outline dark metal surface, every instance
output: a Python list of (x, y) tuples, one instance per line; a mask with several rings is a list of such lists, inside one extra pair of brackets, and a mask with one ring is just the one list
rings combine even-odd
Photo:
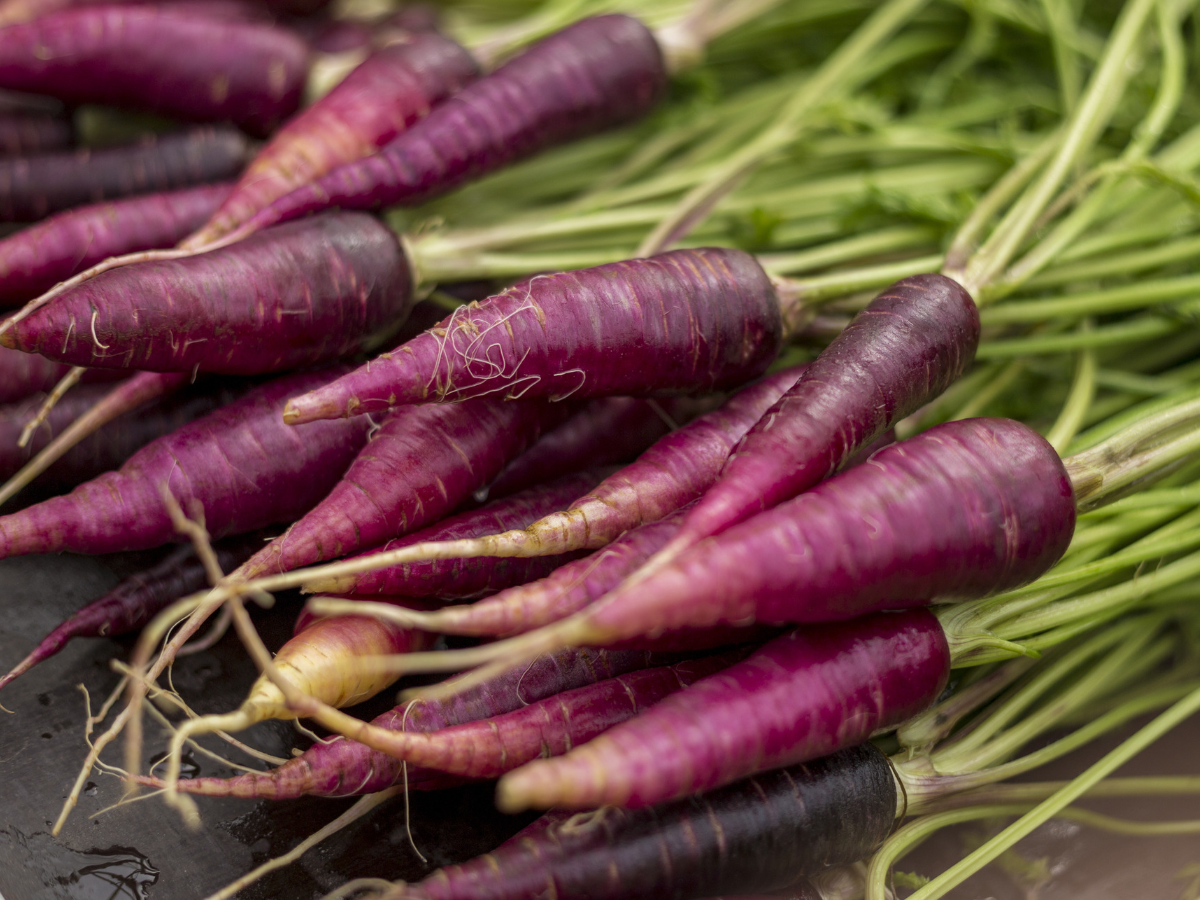
[[(203, 829), (192, 833), (157, 796), (96, 814), (121, 800), (125, 786), (118, 778), (97, 771), (59, 838), (51, 838), (49, 832), (86, 754), (84, 697), (77, 684), (86, 684), (95, 710), (117, 683), (108, 661), (129, 656), (131, 639), (74, 641), (64, 651), (0, 691), (0, 702), (14, 714), (0, 713), (0, 894), (6, 900), (135, 900), (202, 899), (270, 857), (285, 852), (348, 808), (353, 800), (309, 799), (287, 803), (199, 798)], [(501, 816), (493, 809), (491, 784), (411, 796), (412, 837), (428, 861), (423, 863), (407, 842), (402, 799), (396, 799), (305, 855), (298, 864), (272, 874), (239, 898), (315, 898), (355, 876), (415, 879), (438, 865), (462, 860), (494, 847), (529, 820)], [(0, 622), (0, 669), (7, 671), (65, 616), (96, 597), (150, 557), (134, 554), (103, 558), (60, 556), (0, 561), (0, 601), (7, 610)], [(236, 708), (257, 673), (234, 636), (228, 635), (214, 649), (179, 660), (174, 672), (174, 685), (200, 714)], [(283, 758), (310, 743), (288, 723), (273, 722), (258, 726), (242, 735), (251, 746)], [(298, 602), (284, 594), (275, 610), (255, 615), (265, 641), (275, 650), (289, 635)], [(167, 734), (151, 721), (146, 732), (147, 754), (157, 758), (166, 748)], [(203, 744), (242, 765), (264, 766), (211, 736)], [(229, 775), (234, 771), (202, 756), (191, 756), (202, 774)], [(112, 745), (102, 758), (118, 765), (123, 755), (120, 743)], [(394, 702), (388, 691), (374, 702), (381, 709)]]

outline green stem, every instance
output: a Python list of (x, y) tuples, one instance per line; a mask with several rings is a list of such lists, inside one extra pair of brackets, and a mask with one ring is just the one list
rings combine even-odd
[(1172, 301), (1195, 298), (1200, 292), (1200, 275), (1187, 275), (1154, 281), (1140, 281), (1135, 284), (1100, 290), (1083, 292), (1060, 298), (1011, 302), (983, 310), (981, 314), (981, 322), (987, 326), (1039, 322), (1049, 318), (1063, 316), (1080, 317), (1140, 309)]
[(1004, 340), (984, 341), (977, 350), (976, 359), (984, 360), (1073, 352), (1090, 348), (1096, 349), (1152, 340), (1172, 333), (1183, 327), (1181, 322), (1157, 315), (1146, 315), (1113, 325), (1098, 327), (1088, 332), (1075, 332), (1068, 334), (1050, 334)]
[[(1047, 441), (1058, 452), (1062, 454), (1083, 425), (1086, 414), (1094, 398), (1096, 389), (1096, 360), (1094, 352), (1089, 348), (1080, 352), (1076, 364), (1075, 374), (1069, 394), (1057, 419), (1046, 437)], [(1085, 332), (1091, 329), (1091, 320), (1085, 320), (1080, 326), (1080, 331)]]

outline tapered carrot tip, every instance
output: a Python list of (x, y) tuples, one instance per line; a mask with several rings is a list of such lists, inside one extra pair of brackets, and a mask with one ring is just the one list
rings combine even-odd
[(10, 349), (20, 349), (15, 328), (11, 327), (3, 331), (0, 335), (0, 346)]
[(350, 415), (353, 413), (344, 413), (336, 403), (322, 400), (318, 391), (288, 401), (283, 414), (284, 422), (291, 425), (303, 424), (314, 421), (337, 418)]

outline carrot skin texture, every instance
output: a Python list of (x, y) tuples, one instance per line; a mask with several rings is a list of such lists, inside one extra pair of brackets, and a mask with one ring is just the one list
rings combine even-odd
[[(402, 705), (375, 718), (371, 724), (388, 730), (429, 732), (506, 713), (566, 691), (665, 662), (664, 658), (646, 651), (611, 651), (574, 648), (542, 656), (527, 666), (521, 665), (487, 682), (443, 700), (418, 700)], [(209, 777), (179, 781), (180, 791), (252, 799), (292, 799), (306, 795), (337, 797), (377, 792), (402, 781), (402, 761), (340, 736), (334, 736), (325, 743), (315, 743), (300, 756), (269, 772), (240, 775), (227, 779)], [(445, 775), (411, 766), (407, 772), (409, 787), (425, 790), (442, 785)]]
[(944, 391), (971, 364), (980, 336), (979, 310), (968, 293), (950, 278), (928, 273), (901, 280), (876, 297), (814, 361), (797, 382), (741, 441), (718, 481), (688, 517), (672, 547), (681, 549), (802, 492), (836, 471), (844, 461), (896, 423)]
[[(141, 262), (109, 270), (74, 287), (14, 325), (0, 338), (6, 345), (75, 365), (175, 372), (205, 371), (232, 374), (259, 374), (327, 362), (360, 350), (376, 332), (405, 318), (413, 302), (409, 266), (393, 233), (374, 217), (360, 213), (331, 213), (300, 222), (288, 223), (228, 247), (183, 259)], [(147, 303), (151, 297), (170, 298), (166, 303)]]
[(309, 60), (308, 46), (298, 36), (267, 24), (225, 20), (147, 5), (115, 6), (63, 10), (24, 24), (11, 25), (0, 32), (0, 88), (50, 95), (70, 103), (97, 103), (158, 113), (189, 121), (230, 121), (254, 135), (264, 135), (299, 107)]
[[(347, 576), (336, 585), (317, 586), (317, 590), (364, 595), (382, 595), (460, 599), (492, 592), (540, 578), (565, 561), (561, 556), (525, 559), (503, 558), (428, 560)], [(537, 488), (532, 488), (478, 509), (458, 514), (419, 531), (389, 542), (363, 557), (420, 542), (470, 538), (524, 527), (551, 512), (561, 509), (596, 485), (604, 473), (591, 470), (561, 478)]]
[(386, 746), (378, 743), (376, 747), (413, 764), (466, 778), (480, 779), (495, 778), (537, 757), (557, 755), (647, 711), (651, 707), (698, 680), (714, 674), (744, 656), (746, 650), (736, 651), (634, 672), (558, 694), (506, 714), (430, 732), (387, 734)]
[(605, 642), (628, 639), (644, 632), (747, 622), (817, 622), (853, 618), (873, 611), (924, 605), (932, 601), (976, 598), (1021, 586), (1043, 573), (1065, 553), (1075, 526), (1075, 506), (1071, 485), (1059, 456), (1041, 436), (1017, 421), (982, 417), (947, 423), (877, 451), (871, 458), (798, 496), (691, 548), (653, 574), (619, 589), (584, 612), (586, 633)]
[(71, 145), (74, 140), (74, 130), (69, 119), (51, 115), (13, 112), (0, 114), (0, 156), (18, 156), (60, 149)]
[[(652, 401), (639, 398), (615, 396), (595, 399), (557, 428), (544, 435), (537, 443), (510, 464), (487, 489), (488, 498), (500, 498), (574, 471), (630, 461), (668, 433), (670, 428)], [(681, 424), (682, 406), (667, 399), (660, 408), (667, 416)]]
[[(495, 477), (504, 465), (537, 439), (543, 429), (557, 424), (571, 410), (563, 405), (504, 401), (485, 398), (448, 406), (431, 405), (407, 407), (389, 416), (324, 500), (246, 564), (241, 573), (248, 578), (285, 571), (370, 548), (439, 520)], [(293, 430), (304, 439), (308, 427)]]
[[(120, 466), (135, 452), (150, 441), (163, 436), (233, 400), (239, 392), (228, 385), (206, 385), (159, 401), (117, 419), (73, 448), (39, 477), (38, 485), (54, 488), (68, 488)], [(75, 387), (59, 401), (25, 448), (17, 447), (17, 441), (26, 423), (37, 413), (42, 401), (40, 395), (19, 404), (0, 408), (0, 478), (9, 478), (58, 433), (113, 390), (109, 385), (95, 384)]]
[(869, 743), (812, 762), (770, 772), (706, 794), (638, 810), (607, 809), (530, 830), (526, 837), (461, 865), (442, 868), (418, 884), (401, 886), (381, 895), (389, 900), (521, 900), (548, 895), (561, 900), (633, 900), (655, 897), (689, 900), (724, 893), (777, 890), (793, 884), (799, 876), (819, 874), (829, 866), (844, 865), (866, 857), (891, 832), (896, 812), (895, 782), (887, 758)]
[(0, 220), (8, 222), (37, 222), (48, 215), (80, 205), (222, 181), (237, 174), (251, 155), (246, 137), (229, 128), (198, 128), (114, 148), (68, 150), (23, 157), (0, 158)]
[(366, 426), (309, 428), (302, 433), (283, 424), (279, 415), (285, 398), (300, 387), (328, 377), (327, 372), (309, 372), (280, 378), (249, 392), (246, 396), (143, 447), (119, 469), (79, 486), (70, 494), (57, 497), (0, 518), (0, 557), (61, 551), (102, 553), (151, 548), (178, 538), (157, 489), (163, 481), (184, 510), (196, 499), (204, 509), (206, 528), (215, 539), (295, 519), (317, 503), (337, 481), (366, 439)]
[[(106, 594), (85, 606), (51, 631), (25, 659), (7, 675), (0, 679), (0, 688), (42, 661), (58, 653), (71, 639), (79, 637), (114, 637), (140, 629), (171, 602), (203, 588), (208, 582), (204, 567), (190, 546), (181, 546), (151, 568), (127, 578)], [(247, 558), (262, 544), (259, 534), (225, 539), (213, 547), (223, 571), (230, 571)]]
[(774, 639), (745, 659), (699, 681), (562, 757), (534, 762), (502, 779), (497, 791), (501, 808), (511, 811), (531, 806), (588, 809), (609, 805), (637, 808), (720, 787), (760, 772), (811, 760), (866, 741), (872, 734), (900, 723), (933, 704), (946, 685), (950, 669), (950, 653), (945, 634), (936, 617), (923, 608), (895, 613), (878, 613), (852, 621), (809, 625)]
[[(22, 400), (36, 393), (51, 390), (69, 371), (71, 367), (40, 356), (10, 349), (0, 346), (0, 403), (8, 404)], [(125, 378), (129, 373), (113, 370), (89, 369), (80, 380), (84, 383), (111, 382)]]
[(666, 92), (667, 74), (661, 51), (651, 32), (637, 20), (623, 15), (604, 15), (581, 20), (548, 37), (443, 103), (416, 127), (406, 131), (372, 157), (337, 168), (318, 181), (281, 198), (245, 224), (247, 232), (330, 207), (369, 209), (421, 202), (544, 149), (632, 121), (648, 112)]
[(781, 348), (784, 330), (779, 304), (769, 277), (751, 255), (732, 249), (700, 248), (557, 274), (536, 276), (480, 303), (460, 308), (437, 327), (336, 381), (290, 403), (286, 414), (293, 423), (373, 412), (406, 403), (460, 400), (485, 394), (532, 398), (708, 393), (740, 386), (762, 374)]
[(229, 183), (220, 183), (80, 207), (63, 212), (0, 241), (0, 305), (19, 305), (38, 296), (59, 282), (109, 257), (136, 251), (172, 246), (208, 218), (232, 188)]
[(415, 122), (427, 115), (432, 107), (477, 77), (478, 67), (464, 48), (442, 35), (432, 32), (412, 36), (408, 42), (391, 44), (376, 51), (323, 98), (288, 122), (256, 157), (244, 173), (235, 190), (203, 227), (185, 242), (183, 246), (200, 247), (223, 236), (280, 197), (316, 179), (340, 165), (369, 156)]

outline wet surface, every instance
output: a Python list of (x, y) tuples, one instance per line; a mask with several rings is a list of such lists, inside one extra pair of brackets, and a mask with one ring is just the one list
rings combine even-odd
[[(203, 828), (193, 833), (156, 796), (119, 806), (124, 786), (115, 776), (96, 770), (89, 778), (78, 807), (58, 839), (48, 834), (85, 755), (83, 683), (97, 707), (117, 683), (108, 660), (129, 657), (131, 639), (73, 641), (63, 652), (0, 691), (0, 702), (15, 714), (0, 713), (0, 896), (13, 900), (200, 900), (269, 858), (287, 851), (348, 808), (354, 800), (306, 799), (285, 804), (199, 797)], [(410, 847), (402, 800), (395, 800), (326, 841), (289, 868), (272, 874), (237, 896), (243, 900), (310, 900), (357, 876), (415, 879), (439, 865), (464, 860), (494, 847), (529, 820), (501, 816), (493, 809), (491, 785), (479, 785), (411, 797), (412, 838), (425, 861)], [(1113, 835), (1054, 821), (1017, 846), (1017, 850), (949, 896), (966, 900), (1200, 900), (1200, 835), (1150, 838)], [(0, 600), (8, 610), (0, 622), (0, 668), (7, 670), (66, 615), (98, 596), (147, 559), (133, 554), (97, 559), (67, 556), (0, 561)], [(201, 714), (233, 709), (255, 677), (255, 670), (232, 635), (211, 650), (180, 660), (173, 683)], [(1193, 720), (1141, 756), (1121, 774), (1200, 774), (1200, 721)], [(944, 831), (899, 864), (905, 872), (935, 875), (992, 833), (1002, 822)], [(1200, 818), (1200, 796), (1092, 803), (1101, 812), (1141, 819)], [(309, 743), (290, 724), (275, 722), (257, 726), (239, 736), (260, 751), (286, 758)], [(274, 611), (255, 614), (267, 646), (278, 647), (289, 635), (298, 603), (284, 596)], [(1035, 774), (1036, 779), (1070, 777), (1100, 756), (1115, 740), (1090, 747)], [(185, 759), (185, 773), (227, 776), (235, 770), (198, 753)], [(146, 767), (165, 752), (167, 733), (150, 722), (146, 734)], [(206, 747), (243, 765), (265, 767), (212, 736), (201, 740)], [(393, 703), (389, 691), (359, 713), (372, 716)], [(120, 744), (110, 747), (103, 759), (115, 764), (122, 756)]]

